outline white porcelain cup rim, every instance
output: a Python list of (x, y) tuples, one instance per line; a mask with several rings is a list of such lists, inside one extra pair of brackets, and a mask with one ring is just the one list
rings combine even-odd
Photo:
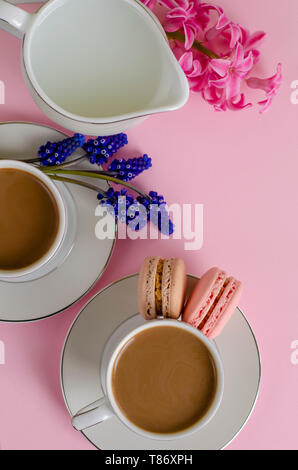
[[(185, 437), (198, 431), (206, 425), (213, 417), (216, 413), (220, 405), (222, 399), (224, 387), (224, 373), (222, 361), (215, 344), (199, 331), (190, 325), (184, 322), (170, 319), (162, 319), (150, 321), (130, 331), (118, 344), (111, 355), (106, 372), (106, 396), (82, 409), (73, 417), (72, 424), (78, 430), (83, 430), (116, 415), (129, 429), (143, 437), (158, 440), (171, 440)], [(113, 394), (112, 385), (112, 374), (115, 361), (119, 353), (125, 344), (133, 337), (142, 331), (156, 327), (161, 327), (164, 326), (170, 326), (184, 329), (197, 337), (207, 348), (215, 364), (217, 375), (217, 386), (214, 398), (207, 412), (200, 420), (190, 427), (182, 431), (169, 434), (162, 434), (154, 433), (141, 429), (126, 418), (119, 408)], [(96, 416), (98, 410), (101, 410), (100, 419)]]
[(10, 168), (24, 171), (35, 176), (44, 183), (54, 197), (57, 205), (59, 217), (59, 224), (57, 234), (55, 239), (49, 250), (37, 261), (28, 267), (17, 270), (8, 271), (0, 269), (0, 279), (3, 280), (15, 278), (19, 278), (22, 276), (30, 274), (41, 268), (43, 266), (54, 256), (61, 245), (65, 235), (66, 229), (66, 210), (63, 199), (56, 185), (49, 177), (36, 167), (27, 163), (15, 160), (0, 160), (0, 171), (3, 169)]

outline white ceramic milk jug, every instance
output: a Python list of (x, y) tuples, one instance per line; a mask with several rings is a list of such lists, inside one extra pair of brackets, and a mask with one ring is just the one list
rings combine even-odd
[(35, 14), (29, 14), (22, 9), (4, 0), (0, 0), (0, 27), (22, 39), (22, 63), (24, 78), (34, 100), (46, 115), (60, 125), (73, 131), (91, 135), (106, 135), (125, 131), (142, 120), (148, 115), (176, 109), (184, 105), (188, 98), (189, 90), (187, 80), (168, 44), (162, 28), (155, 16), (138, 0), (49, 0)]

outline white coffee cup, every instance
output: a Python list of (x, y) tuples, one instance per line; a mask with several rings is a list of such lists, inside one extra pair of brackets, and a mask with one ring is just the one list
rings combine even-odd
[[(170, 440), (185, 437), (200, 430), (210, 421), (217, 411), (223, 395), (224, 383), (224, 373), (221, 359), (215, 344), (198, 330), (184, 322), (170, 319), (149, 321), (125, 334), (127, 327), (126, 322), (118, 327), (109, 340), (104, 352), (104, 356), (109, 355), (107, 366), (105, 368), (106, 357), (102, 364), (100, 373), (103, 380), (103, 388), (106, 392), (105, 396), (80, 410), (72, 419), (72, 423), (75, 428), (80, 431), (86, 429), (102, 422), (116, 415), (128, 428), (141, 436), (153, 439), (162, 440)], [(182, 431), (168, 434), (160, 434), (147, 431), (140, 428), (130, 421), (121, 411), (114, 396), (112, 384), (113, 367), (119, 353), (128, 341), (139, 333), (152, 328), (158, 328), (164, 326), (168, 326), (182, 329), (191, 333), (197, 337), (207, 348), (213, 360), (216, 370), (217, 382), (216, 391), (211, 404), (205, 415), (198, 421), (190, 427)]]
[(59, 223), (56, 236), (50, 248), (39, 260), (27, 267), (16, 270), (0, 270), (0, 280), (2, 281), (17, 280), (36, 272), (49, 263), (60, 248), (65, 236), (67, 226), (66, 225), (66, 209), (64, 201), (55, 183), (45, 174), (40, 170), (32, 165), (14, 160), (0, 160), (0, 169), (15, 169), (27, 172), (38, 178), (49, 190), (53, 196), (57, 205), (59, 218)]
[(4, 0), (0, 0), (0, 27), (22, 39), (22, 64), (24, 79), (34, 100), (44, 113), (54, 121), (65, 128), (89, 135), (102, 135), (113, 134), (125, 131), (151, 114), (177, 109), (185, 104), (189, 95), (189, 87), (186, 77), (171, 50), (156, 17), (138, 0), (49, 0), (33, 15)]

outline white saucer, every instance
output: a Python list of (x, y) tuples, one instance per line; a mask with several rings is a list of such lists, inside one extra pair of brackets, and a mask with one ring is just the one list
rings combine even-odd
[[(72, 195), (77, 210), (76, 235), (70, 246), (65, 248), (70, 253), (64, 253), (64, 258), (54, 270), (48, 273), (44, 272), (42, 278), (18, 283), (0, 282), (0, 321), (15, 322), (21, 322), (37, 320), (59, 313), (72, 305), (89, 291), (102, 274), (106, 267), (112, 252), (115, 240), (98, 240), (95, 235), (95, 226), (98, 219), (94, 214), (98, 202), (95, 192), (69, 183), (66, 187)], [(67, 136), (54, 129), (36, 124), (28, 123), (2, 123), (0, 127), (0, 158), (17, 159), (31, 158), (35, 157), (40, 146), (48, 141), (58, 141), (63, 139)], [(97, 185), (102, 189), (108, 189), (108, 184), (101, 180)], [(91, 164), (86, 161), (84, 168), (90, 168)]]
[[(256, 340), (248, 321), (238, 308), (223, 332), (215, 341), (223, 361), (225, 376), (225, 388), (222, 403), (215, 417), (201, 430), (186, 438), (169, 441), (157, 441), (141, 437), (129, 430), (115, 417), (84, 431), (85, 436), (95, 447), (105, 450), (174, 449), (183, 450), (216, 450), (224, 448), (238, 433), (247, 421), (252, 411), (258, 394), (261, 372), (260, 356)], [(101, 384), (100, 369), (108, 339), (116, 328), (123, 322), (132, 317), (127, 324), (133, 328), (145, 321), (137, 313), (137, 287), (138, 275), (132, 275), (116, 282), (105, 288), (92, 299), (79, 314), (72, 325), (67, 336), (61, 358), (61, 384), (65, 402), (71, 416), (88, 404), (103, 396)], [(192, 289), (197, 278), (188, 275), (188, 289)]]

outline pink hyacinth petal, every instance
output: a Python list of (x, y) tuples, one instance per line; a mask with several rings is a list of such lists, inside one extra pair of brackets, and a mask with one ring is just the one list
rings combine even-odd
[(186, 10), (189, 8), (189, 0), (174, 0), (174, 3), (177, 3), (175, 4), (183, 9)]
[(179, 30), (182, 26), (183, 22), (182, 23), (180, 19), (170, 19), (165, 21), (164, 25), (163, 25), (166, 32), (174, 32)]
[(217, 88), (221, 88), (225, 89), (226, 100), (228, 101), (237, 99), (240, 94), (240, 89), (242, 80), (252, 68), (253, 64), (253, 56), (251, 52), (244, 58), (244, 48), (239, 42), (236, 47), (234, 58), (232, 62), (226, 59), (214, 59), (210, 61), (209, 65), (221, 78), (217, 80), (213, 79), (209, 81), (209, 84)]
[(213, 59), (211, 60), (210, 61), (210, 66), (220, 77), (224, 77), (228, 72), (231, 65), (231, 61), (226, 59)]
[(193, 12), (199, 27), (202, 31), (205, 31), (207, 27), (210, 22), (210, 12), (218, 9), (214, 7), (213, 6), (206, 3), (201, 3), (200, 0), (194, 0), (193, 2), (193, 6), (192, 10)]
[(190, 85), (196, 86), (197, 85), (196, 81), (190, 80), (195, 78), (200, 75), (201, 75), (202, 71), (202, 68), (201, 64), (199, 60), (193, 60), (193, 53), (191, 52), (185, 52), (180, 58), (179, 62), (184, 72), (189, 80)]
[(181, 7), (185, 9), (188, 7), (188, 0), (159, 0), (159, 3), (164, 6), (170, 9), (172, 9), (180, 6)]
[(225, 28), (226, 26), (230, 24), (231, 21), (224, 12), (222, 8), (214, 6), (211, 7), (215, 10), (216, 10), (219, 16), (216, 26), (216, 29), (220, 30), (221, 29)]
[(236, 48), (235, 55), (233, 63), (233, 67), (237, 68), (240, 64), (242, 64), (244, 57), (244, 50), (243, 46), (239, 43), (238, 43)]
[(211, 105), (212, 105), (215, 111), (224, 111), (227, 109), (227, 105), (225, 97), (225, 93), (224, 90), (220, 90), (213, 87), (210, 87), (204, 95), (204, 99)]
[(192, 84), (192, 89), (196, 92), (201, 92), (203, 93), (206, 88), (208, 84), (208, 75), (207, 73), (203, 73), (196, 78), (190, 79), (191, 86)]
[(247, 79), (246, 82), (249, 87), (255, 89), (261, 89), (265, 91), (267, 91), (267, 85), (265, 85), (264, 80), (256, 77), (251, 77)]
[(227, 100), (230, 100), (238, 96), (240, 92), (241, 80), (241, 78), (235, 74), (232, 74), (230, 77), (228, 84), (226, 88), (226, 96)]
[(219, 105), (214, 105), (214, 110), (217, 112), (221, 112), (226, 111), (227, 107), (225, 102), (224, 102)]
[(189, 83), (191, 90), (197, 93), (202, 91), (203, 89), (204, 91), (205, 84), (203, 84), (203, 81), (198, 77), (194, 77), (196, 78), (189, 79)]
[(263, 41), (266, 35), (266, 33), (262, 31), (257, 31), (248, 37), (245, 43), (245, 48), (248, 49), (259, 47)]
[(260, 51), (254, 49), (252, 50), (251, 51), (253, 58), (253, 62), (255, 66), (259, 61), (260, 55)]
[(166, 17), (169, 19), (174, 19), (178, 18), (184, 20), (186, 19), (187, 15), (185, 10), (181, 8), (175, 8), (168, 13), (167, 13)]
[(200, 28), (200, 23), (197, 18), (194, 4), (193, 0), (172, 0), (171, 6), (173, 6), (167, 14), (165, 20), (164, 25), (164, 29), (168, 32), (174, 32), (179, 30), (183, 28), (185, 37), (185, 47), (188, 51), (192, 46), (196, 36)]
[(159, 3), (164, 6), (170, 9), (172, 9), (174, 6), (174, 2), (171, 0), (159, 0)]
[(249, 39), (251, 35), (249, 31), (245, 28), (243, 26), (239, 25), (241, 30), (241, 34), (242, 38), (241, 42), (244, 46), (246, 44)]
[(193, 63), (193, 71), (190, 73), (189, 73), (188, 77), (191, 78), (195, 77), (201, 74), (202, 72), (202, 67), (200, 62), (198, 61), (200, 60), (194, 60)]
[(217, 88), (226, 88), (228, 85), (230, 80), (230, 76), (228, 75), (226, 75), (226, 76), (220, 79), (214, 80), (209, 80), (209, 84)]
[(193, 56), (192, 52), (187, 52), (183, 54), (180, 59), (179, 62), (184, 72), (188, 72), (191, 71), (193, 64)]
[(244, 76), (251, 70), (254, 64), (254, 60), (252, 52), (250, 52), (248, 56), (244, 59), (242, 61), (238, 66), (237, 72), (243, 77)]
[(179, 61), (181, 57), (185, 52), (185, 48), (184, 48), (182, 43), (174, 41), (175, 42), (171, 41), (171, 47), (174, 54), (178, 61)]
[(191, 48), (194, 42), (196, 33), (191, 26), (189, 26), (186, 24), (184, 24), (185, 45), (186, 50), (192, 49)]
[(245, 81), (250, 88), (259, 89), (265, 91), (266, 95), (266, 99), (259, 102), (258, 103), (261, 107), (260, 113), (262, 114), (268, 110), (272, 103), (273, 99), (276, 95), (281, 85), (282, 81), (282, 66), (280, 62), (277, 66), (277, 71), (275, 75), (266, 79), (260, 79), (256, 77), (251, 77)]
[(277, 92), (281, 84), (282, 80), (282, 66), (280, 62), (277, 66), (277, 71), (275, 75), (266, 79), (260, 79), (256, 77), (251, 77), (246, 80), (247, 85), (251, 88), (264, 90), (267, 93), (272, 93), (272, 91)]
[(262, 114), (268, 111), (272, 103), (273, 99), (273, 97), (269, 98), (271, 99), (267, 99), (259, 102), (258, 103), (261, 107), (259, 113)]
[(230, 23), (229, 25), (231, 36), (230, 43), (230, 47), (232, 50), (236, 46), (237, 42), (241, 39), (242, 35), (239, 25), (232, 23)]
[(216, 28), (215, 26), (214, 26), (210, 28), (210, 29), (206, 31), (205, 36), (205, 40), (207, 41), (211, 41), (215, 39), (220, 33)]
[(154, 10), (157, 2), (157, 0), (142, 0), (143, 4), (146, 6), (152, 11)]
[(223, 96), (222, 92), (218, 92), (218, 90), (213, 87), (209, 87), (202, 90), (202, 96), (204, 100), (210, 104), (219, 106), (223, 101)]
[(229, 109), (234, 110), (240, 110), (247, 109), (252, 107), (252, 103), (245, 103), (245, 97), (243, 93), (242, 93), (238, 101), (232, 100), (229, 101), (228, 105)]

